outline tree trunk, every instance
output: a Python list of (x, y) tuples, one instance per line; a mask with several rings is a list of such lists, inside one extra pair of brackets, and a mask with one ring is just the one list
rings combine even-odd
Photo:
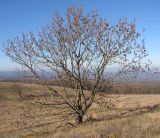
[(76, 124), (81, 124), (83, 121), (83, 114), (77, 114), (75, 120)]

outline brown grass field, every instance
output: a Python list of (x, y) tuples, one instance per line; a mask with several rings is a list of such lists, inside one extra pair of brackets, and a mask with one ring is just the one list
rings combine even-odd
[[(46, 99), (51, 100), (46, 89), (40, 85), (36, 84), (19, 83), (11, 82), (0, 82), (0, 138), (160, 138), (160, 94), (133, 94), (135, 89), (143, 91), (146, 85), (153, 91), (156, 90), (156, 93), (160, 92), (160, 83), (156, 83), (138, 84), (115, 86), (121, 90), (132, 90), (131, 94), (105, 94), (105, 101), (111, 101), (111, 109), (107, 108), (106, 105), (101, 105), (94, 103), (91, 108), (87, 113), (84, 119), (84, 124), (75, 127), (67, 125), (61, 122), (53, 115), (55, 111), (49, 108), (34, 103), (38, 100), (42, 100)], [(18, 93), (17, 86), (22, 90), (22, 94)], [(59, 86), (57, 89), (61, 89)]]

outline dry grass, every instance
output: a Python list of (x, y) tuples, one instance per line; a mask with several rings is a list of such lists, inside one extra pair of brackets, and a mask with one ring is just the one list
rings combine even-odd
[[(112, 110), (108, 110), (105, 105), (99, 106), (95, 102), (85, 117), (85, 123), (77, 127), (73, 127), (65, 125), (57, 128), (60, 124), (57, 117), (56, 119), (53, 115), (55, 111), (48, 108), (33, 104), (37, 98), (42, 99), (45, 97), (49, 98), (49, 95), (46, 95), (46, 90), (43, 86), (35, 84), (26, 84), (22, 83), (16, 84), (17, 83), (0, 82), (0, 138), (15, 138), (19, 137), (30, 138), (54, 138), (58, 137), (63, 138), (63, 137), (74, 138), (130, 138), (160, 138), (160, 107), (159, 109), (160, 101), (160, 94), (136, 95), (135, 94), (129, 95), (122, 94), (116, 95), (104, 95), (106, 96), (105, 100), (111, 99), (113, 104), (112, 106)], [(22, 88), (22, 98), (15, 90), (17, 85)], [(58, 86), (57, 89), (61, 89)]]
[(113, 90), (112, 88), (110, 92), (113, 93), (113, 92), (116, 93), (121, 94), (121, 93), (125, 94), (123, 93), (130, 94), (160, 94), (160, 82), (138, 82), (140, 83), (133, 82), (131, 83), (126, 82), (122, 83), (118, 83), (114, 84)]

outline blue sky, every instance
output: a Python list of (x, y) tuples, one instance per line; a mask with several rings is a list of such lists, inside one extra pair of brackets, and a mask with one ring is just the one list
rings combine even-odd
[[(64, 15), (66, 8), (71, 5), (80, 6), (82, 5), (84, 7), (85, 11), (89, 11), (93, 9), (96, 9), (99, 15), (107, 19), (111, 22), (116, 22), (122, 17), (126, 17), (130, 20), (136, 19), (136, 23), (139, 31), (141, 31), (144, 27), (146, 31), (143, 34), (146, 43), (146, 47), (149, 52), (149, 56), (148, 58), (152, 60), (154, 66), (160, 66), (160, 0), (0, 0), (0, 48), (2, 48), (4, 43), (8, 38), (12, 38), (15, 36), (20, 36), (22, 32), (30, 32), (28, 31), (36, 32), (43, 25), (47, 24), (51, 20), (53, 12), (57, 11), (63, 15)], [(12, 63), (0, 50), (0, 71), (9, 70), (13, 70), (18, 66), (14, 63)]]

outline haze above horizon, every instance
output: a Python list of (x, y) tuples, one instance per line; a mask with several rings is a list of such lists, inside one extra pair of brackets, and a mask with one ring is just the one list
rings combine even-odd
[[(159, 19), (160, 11), (160, 0), (120, 0), (122, 1), (116, 0), (100, 0), (102, 1), (94, 0), (90, 1), (90, 0), (50, 0), (13, 0), (15, 1), (7, 0), (0, 0), (0, 15), (1, 19), (0, 26), (0, 48), (1, 50), (7, 39), (12, 38), (16, 36), (21, 36), (22, 32), (38, 32), (41, 26), (45, 25), (51, 20), (53, 12), (58, 12), (62, 15), (64, 15), (67, 7), (72, 5), (79, 6), (83, 6), (84, 10), (88, 12), (95, 9), (101, 17), (106, 18), (110, 22), (114, 23), (118, 21), (122, 17), (126, 17), (130, 20), (136, 20), (137, 27), (140, 32), (144, 28), (146, 31), (142, 33), (142, 37), (145, 38), (146, 47), (149, 54), (148, 58), (152, 61), (154, 66), (160, 66), (160, 45), (159, 47), (160, 41), (160, 17)], [(13, 63), (3, 54), (0, 49), (0, 71), (10, 70), (14, 70), (17, 66), (17, 64)]]

